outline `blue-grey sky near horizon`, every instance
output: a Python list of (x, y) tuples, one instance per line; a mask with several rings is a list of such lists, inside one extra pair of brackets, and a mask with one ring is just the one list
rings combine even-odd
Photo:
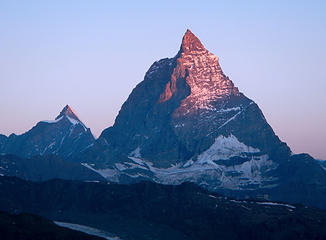
[(261, 108), (267, 120), (279, 137), (288, 144), (295, 153), (307, 152), (317, 158), (326, 159), (326, 57), (326, 1), (138, 1), (27, 1), (1, 0), (0, 8), (0, 133), (8, 135), (12, 133), (20, 134), (28, 130), (41, 120), (54, 119), (66, 104), (70, 104), (85, 124), (98, 136), (102, 130), (112, 125), (121, 106), (137, 83), (143, 80), (145, 73), (153, 62), (162, 58), (174, 56), (179, 49), (182, 37), (188, 27), (199, 38), (207, 49), (219, 57), (223, 71), (245, 95), (254, 100)]

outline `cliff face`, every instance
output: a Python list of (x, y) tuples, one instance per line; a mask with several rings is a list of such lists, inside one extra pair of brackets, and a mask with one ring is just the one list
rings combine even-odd
[(100, 137), (92, 148), (86, 150), (81, 159), (87, 163), (95, 164), (91, 167), (113, 181), (137, 181), (141, 179), (150, 179), (158, 182), (176, 184), (186, 181), (190, 181), (215, 188), (248, 189), (254, 189), (273, 186), (278, 179), (271, 173), (277, 168), (279, 163), (289, 158), (291, 152), (285, 143), (281, 142), (267, 122), (257, 104), (242, 93), (235, 87), (233, 82), (224, 74), (220, 66), (218, 57), (206, 50), (200, 40), (188, 29), (183, 38), (180, 50), (174, 58), (161, 60), (153, 64), (147, 72), (143, 81), (136, 86), (122, 107), (113, 126), (103, 131)]

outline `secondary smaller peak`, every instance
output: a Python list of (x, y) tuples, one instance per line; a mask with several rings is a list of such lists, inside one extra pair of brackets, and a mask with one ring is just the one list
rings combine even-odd
[(59, 115), (55, 118), (56, 120), (64, 116), (67, 116), (78, 121), (80, 121), (77, 115), (73, 109), (72, 109), (70, 105), (66, 105), (62, 110)]

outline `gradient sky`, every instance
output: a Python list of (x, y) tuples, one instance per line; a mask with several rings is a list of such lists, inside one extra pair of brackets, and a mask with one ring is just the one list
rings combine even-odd
[(71, 104), (83, 122), (98, 136), (104, 128), (112, 125), (121, 106), (137, 83), (142, 81), (145, 73), (153, 62), (162, 58), (174, 56), (179, 49), (182, 37), (188, 27), (197, 35), (207, 49), (219, 57), (222, 68), (240, 90), (259, 105), (277, 135), (290, 146), (294, 153), (307, 152), (316, 158), (326, 159), (326, 1), (167, 1), (77, 1), (27, 1), (1, 0), (0, 6), (0, 133), (8, 135), (13, 132), (19, 134), (28, 130), (40, 120), (54, 119), (66, 104)]

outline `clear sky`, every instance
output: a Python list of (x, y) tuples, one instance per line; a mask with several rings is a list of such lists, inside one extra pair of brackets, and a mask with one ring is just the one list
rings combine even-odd
[(222, 68), (239, 89), (258, 104), (278, 136), (289, 145), (295, 153), (306, 152), (317, 158), (326, 159), (326, 1), (203, 1), (92, 1), (0, 0), (0, 133), (7, 134), (14, 133), (19, 134), (28, 130), (40, 120), (54, 119), (66, 104), (70, 104), (78, 114), (81, 120), (98, 136), (103, 129), (112, 125), (121, 106), (137, 83), (143, 80), (144, 74), (153, 62), (162, 58), (174, 56), (178, 51), (183, 35), (188, 27), (197, 35), (207, 49), (219, 57)]

